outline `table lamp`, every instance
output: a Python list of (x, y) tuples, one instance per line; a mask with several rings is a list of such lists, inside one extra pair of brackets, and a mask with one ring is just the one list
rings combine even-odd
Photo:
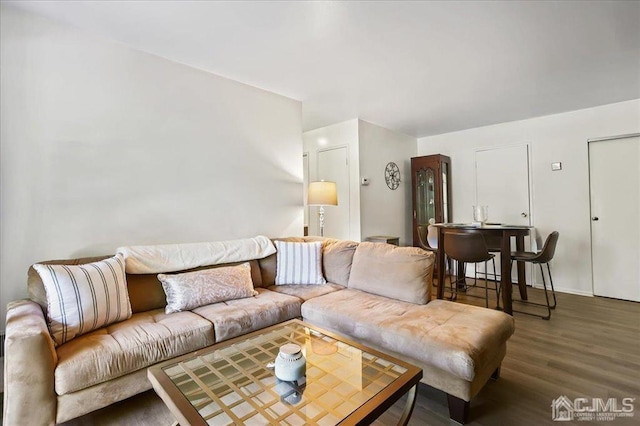
[(321, 180), (316, 182), (311, 182), (308, 189), (307, 202), (308, 206), (319, 206), (319, 210), (318, 214), (319, 218), (320, 236), (324, 236), (324, 206), (338, 206), (337, 193), (337, 187), (335, 182)]

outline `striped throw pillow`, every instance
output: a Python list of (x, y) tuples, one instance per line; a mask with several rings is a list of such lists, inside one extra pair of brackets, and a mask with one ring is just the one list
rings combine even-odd
[(309, 243), (295, 242), (274, 241), (277, 251), (277, 260), (275, 284), (280, 285), (292, 284), (313, 285), (325, 284), (326, 281), (322, 273), (322, 242), (313, 242)]
[(127, 290), (124, 258), (118, 254), (114, 257), (97, 262), (79, 265), (60, 265), (38, 264), (32, 265), (40, 276), (45, 288), (47, 297), (49, 329), (56, 346), (62, 345), (77, 336), (113, 323), (125, 320), (131, 317), (132, 313)]

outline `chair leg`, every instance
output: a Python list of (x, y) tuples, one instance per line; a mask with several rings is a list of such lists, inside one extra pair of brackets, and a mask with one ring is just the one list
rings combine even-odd
[(496, 309), (500, 309), (500, 282), (498, 279), (495, 263), (495, 258), (492, 258), (493, 268), (494, 274), (495, 292), (496, 290), (497, 302)]
[(542, 264), (539, 264), (539, 265), (541, 272), (544, 290), (545, 297), (546, 301), (546, 305), (548, 313), (546, 317), (542, 317), (542, 319), (547, 320), (549, 320), (551, 316), (551, 310), (548, 293), (547, 290), (546, 282), (543, 269)]
[[(514, 302), (518, 302), (527, 305), (532, 305), (539, 306), (547, 308), (547, 315), (545, 316), (537, 314), (513, 309), (513, 312), (515, 312), (538, 317), (544, 320), (549, 320), (551, 316), (551, 309), (555, 309), (555, 296), (554, 291), (552, 286), (552, 293), (554, 296), (554, 304), (553, 308), (550, 304), (544, 271), (541, 264), (539, 264), (541, 272), (545, 296), (546, 304), (536, 303), (524, 300), (514, 300)], [(513, 260), (511, 260), (510, 265), (513, 266)], [(551, 280), (551, 275), (549, 279)]]
[(550, 282), (551, 290), (553, 298), (553, 305), (549, 307), (552, 309), (555, 309), (557, 305), (557, 303), (555, 291), (554, 287), (549, 263), (545, 264), (547, 265), (548, 273)]
[(551, 315), (551, 311), (548, 294), (547, 289), (546, 281), (544, 276), (544, 272), (541, 264), (539, 264), (540, 269), (542, 278), (545, 297), (546, 302), (547, 312), (548, 312), (546, 317), (542, 316), (541, 318), (545, 320), (549, 320)]
[(452, 270), (450, 268), (449, 280), (451, 296), (449, 300), (453, 301), (457, 300), (458, 278), (458, 270), (460, 267), (460, 262), (456, 262), (457, 266), (456, 271), (455, 278), (454, 280), (454, 275)]

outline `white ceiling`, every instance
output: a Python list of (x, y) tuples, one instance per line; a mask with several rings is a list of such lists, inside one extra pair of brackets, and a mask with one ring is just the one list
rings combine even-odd
[(304, 130), (358, 118), (418, 137), (640, 98), (640, 1), (497, 2), (249, 2), (165, 1), (33, 1), (8, 3), (125, 44), (129, 46), (302, 101)]

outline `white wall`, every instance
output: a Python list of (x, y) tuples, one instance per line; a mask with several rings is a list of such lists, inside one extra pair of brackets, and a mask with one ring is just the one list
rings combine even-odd
[[(609, 105), (520, 121), (506, 123), (418, 139), (418, 155), (441, 153), (450, 156), (452, 161), (453, 221), (470, 221), (471, 206), (475, 203), (475, 149), (529, 143), (531, 147), (532, 221), (544, 237), (553, 230), (559, 231), (560, 237), (552, 268), (556, 290), (592, 295), (592, 280), (590, 234), (589, 170), (587, 140), (593, 138), (640, 132), (640, 99)], [(563, 171), (551, 172), (551, 162), (562, 162)]]
[[(411, 169), (410, 158), (416, 156), (416, 139), (410, 136), (395, 132), (367, 122), (359, 120), (360, 177), (369, 177), (370, 185), (360, 187), (361, 234), (363, 239), (369, 236), (380, 235), (396, 236), (400, 238), (400, 245), (412, 245), (412, 218)], [(390, 190), (385, 181), (385, 166), (390, 162), (394, 162), (398, 165), (401, 175), (401, 184), (396, 190)]]
[(0, 278), (3, 327), (7, 301), (25, 296), (27, 266), (39, 260), (111, 253), (120, 245), (205, 241), (253, 236), (301, 235), (303, 230), (301, 107), (299, 102), (153, 56), (2, 5), (1, 22), (0, 140), (1, 160), (1, 233)]
[[(349, 239), (359, 242), (361, 237), (360, 228), (360, 201), (358, 131), (358, 120), (355, 119), (305, 132), (303, 136), (303, 151), (308, 154), (309, 168), (309, 181), (318, 181), (317, 158), (318, 151), (333, 147), (347, 147), (350, 179), (349, 192), (350, 209), (349, 214)], [(319, 228), (317, 216), (317, 207), (311, 207), (309, 217), (309, 235), (319, 235)], [(331, 207), (327, 207), (325, 215), (329, 221)]]
[[(304, 152), (308, 153), (310, 180), (317, 180), (317, 152), (332, 147), (348, 146), (350, 182), (350, 239), (357, 241), (364, 240), (367, 236), (380, 235), (390, 235), (400, 237), (401, 244), (412, 244), (411, 224), (411, 187), (410, 158), (416, 155), (416, 139), (358, 119), (354, 119), (333, 125), (308, 131), (303, 134)], [(401, 170), (402, 184), (394, 192), (387, 187), (384, 177), (384, 168), (389, 161), (395, 162)], [(309, 220), (309, 231), (311, 235), (319, 235), (316, 208), (312, 208)], [(361, 177), (369, 177), (371, 183), (367, 186), (361, 186)]]

